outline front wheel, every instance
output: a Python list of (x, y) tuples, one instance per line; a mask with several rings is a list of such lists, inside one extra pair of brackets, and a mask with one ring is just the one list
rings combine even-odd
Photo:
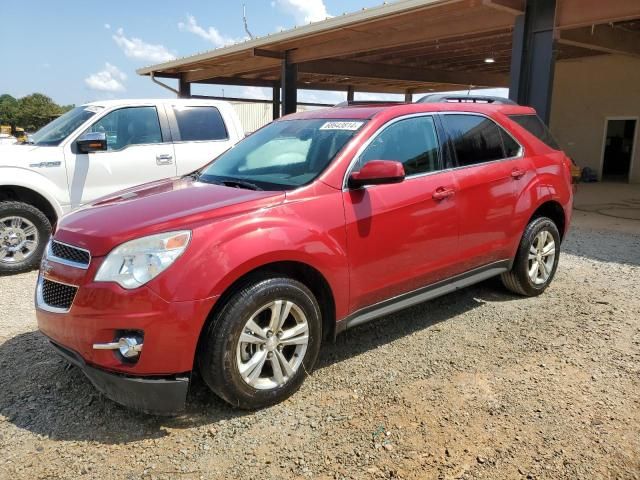
[(522, 238), (511, 270), (502, 274), (501, 279), (506, 288), (515, 293), (526, 296), (537, 296), (544, 292), (551, 282), (555, 274), (558, 264), (560, 252), (560, 235), (557, 227), (553, 221), (546, 217), (538, 217), (531, 221), (525, 230)]
[(51, 225), (48, 219), (40, 210), (26, 203), (13, 201), (0, 202), (0, 275), (5, 275), (25, 272), (37, 268), (51, 233)]
[(321, 313), (315, 297), (304, 284), (286, 277), (259, 279), (236, 292), (225, 304), (210, 325), (204, 335), (198, 360), (201, 374), (208, 386), (223, 399), (234, 406), (246, 409), (257, 409), (277, 403), (292, 395), (301, 385), (305, 377), (314, 367), (320, 347), (322, 331)]

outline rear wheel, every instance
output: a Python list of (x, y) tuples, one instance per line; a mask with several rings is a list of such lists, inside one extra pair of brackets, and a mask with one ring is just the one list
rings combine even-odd
[(0, 203), (0, 274), (9, 274), (25, 272), (37, 268), (51, 233), (51, 224), (45, 215), (38, 209), (28, 204), (20, 202), (7, 201)]
[(316, 361), (321, 341), (321, 314), (316, 299), (306, 286), (295, 280), (283, 277), (259, 280), (249, 284), (233, 295), (226, 303), (205, 333), (199, 358), (200, 371), (205, 381), (212, 390), (231, 405), (247, 409), (260, 408), (280, 402), (290, 396), (299, 388), (307, 374), (311, 372)]
[(541, 294), (551, 282), (556, 272), (560, 253), (560, 235), (556, 225), (552, 220), (546, 217), (538, 217), (531, 221), (525, 230), (511, 271), (502, 274), (502, 281), (506, 288), (515, 293), (527, 296), (535, 296)]

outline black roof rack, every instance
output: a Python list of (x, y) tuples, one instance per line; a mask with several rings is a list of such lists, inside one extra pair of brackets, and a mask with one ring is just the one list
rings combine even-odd
[(392, 101), (370, 100), (352, 100), (351, 101), (347, 101), (336, 104), (334, 107), (359, 106), (370, 105), (399, 105), (407, 102), (401, 101)]
[(431, 94), (423, 97), (415, 103), (483, 103), (501, 105), (516, 105), (518, 104), (509, 99), (501, 97), (492, 96), (474, 95), (452, 94)]

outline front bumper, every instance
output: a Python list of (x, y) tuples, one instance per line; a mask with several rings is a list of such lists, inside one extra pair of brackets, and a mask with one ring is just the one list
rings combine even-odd
[(178, 376), (167, 378), (141, 377), (134, 377), (105, 371), (87, 364), (80, 355), (64, 347), (49, 339), (55, 351), (72, 364), (81, 369), (97, 390), (113, 401), (126, 407), (146, 413), (158, 415), (173, 415), (179, 413), (185, 409), (186, 400), (189, 384), (189, 378), (185, 376)]

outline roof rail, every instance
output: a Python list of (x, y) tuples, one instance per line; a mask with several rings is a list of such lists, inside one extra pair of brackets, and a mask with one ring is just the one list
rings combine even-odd
[(333, 106), (335, 107), (345, 107), (349, 106), (370, 105), (399, 105), (407, 102), (401, 101), (391, 101), (369, 100), (353, 100), (349, 101), (341, 102)]
[(473, 95), (451, 94), (431, 94), (423, 97), (415, 103), (483, 103), (501, 105), (516, 105), (518, 104), (507, 98), (493, 96)]

